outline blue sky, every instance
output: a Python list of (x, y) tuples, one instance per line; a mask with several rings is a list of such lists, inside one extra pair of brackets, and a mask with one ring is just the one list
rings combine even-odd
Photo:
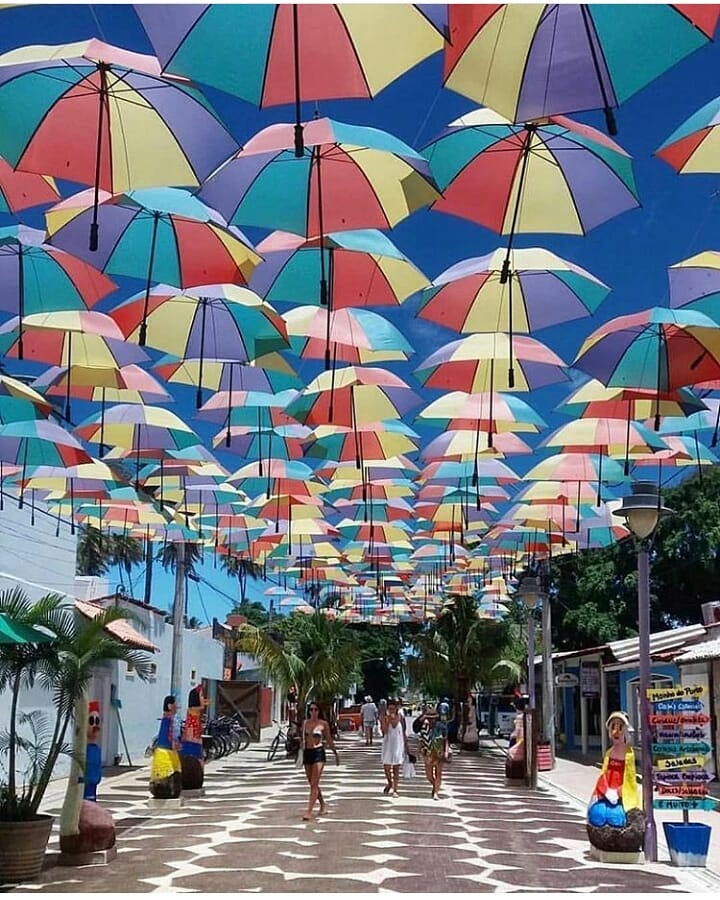
[[(619, 133), (615, 139), (634, 157), (634, 170), (642, 207), (601, 225), (587, 236), (522, 235), (515, 240), (518, 247), (542, 246), (584, 267), (613, 289), (594, 317), (534, 333), (570, 363), (585, 336), (598, 325), (616, 316), (667, 302), (667, 266), (700, 251), (718, 248), (720, 228), (720, 179), (713, 175), (680, 176), (651, 154), (690, 115), (720, 93), (720, 46), (708, 44), (631, 99), (617, 111)], [(454, 119), (475, 107), (472, 102), (441, 87), (442, 57), (438, 54), (395, 82), (374, 100), (323, 102), (319, 113), (344, 121), (384, 128), (419, 149)], [(153, 51), (131, 6), (107, 5), (43, 5), (42, 9), (32, 5), (0, 10), (0, 53), (26, 44), (63, 43), (94, 37), (146, 54)], [(431, 279), (460, 259), (483, 255), (502, 245), (502, 239), (476, 224), (425, 210), (402, 222), (388, 235)], [(208, 88), (207, 94), (239, 144), (270, 123), (292, 121), (292, 107), (276, 107), (260, 111), (244, 102)], [(189, 584), (189, 613), (205, 620), (213, 615), (224, 618), (238, 587), (209, 562), (200, 569), (210, 586)], [(409, 366), (387, 365), (404, 377), (433, 349), (460, 336), (413, 317), (419, 303), (413, 298), (391, 317), (419, 351)], [(533, 391), (531, 402), (554, 428), (568, 419), (551, 411), (567, 394), (566, 386)], [(193, 420), (193, 391), (174, 387), (175, 411), (186, 418), (208, 441), (215, 429)], [(171, 604), (173, 579), (157, 572), (153, 600), (159, 606)], [(104, 310), (143, 285), (127, 279), (118, 293), (97, 308)], [(604, 131), (602, 112), (574, 116)], [(308, 380), (319, 371), (314, 362), (299, 362), (300, 376)], [(31, 225), (42, 226), (42, 216), (31, 210), (19, 218)], [(217, 454), (231, 470), (244, 463), (239, 457)], [(77, 422), (94, 410), (75, 404), (73, 417)], [(514, 457), (508, 461), (521, 472), (530, 464), (524, 457)], [(134, 572), (135, 594), (142, 595), (143, 571)], [(262, 587), (251, 586), (251, 594), (261, 598)], [(303, 116), (312, 117), (313, 107), (306, 103)], [(252, 240), (263, 234), (246, 229)], [(438, 396), (434, 391), (425, 393), (428, 400)]]

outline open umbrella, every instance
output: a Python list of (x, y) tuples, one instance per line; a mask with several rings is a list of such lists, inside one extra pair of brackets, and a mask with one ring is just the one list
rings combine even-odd
[[(464, 260), (454, 265), (438, 276), (424, 293), (418, 316), (461, 332), (508, 331), (511, 345), (514, 331), (527, 333), (593, 314), (610, 289), (589, 273), (541, 248), (511, 250), (508, 277), (503, 279), (504, 251), (499, 249), (484, 257)], [(508, 381), (512, 388), (514, 377), (511, 354)]]
[(33, 644), (48, 643), (55, 640), (55, 636), (36, 628), (14, 620), (4, 613), (0, 613), (0, 644)]
[(718, 5), (656, 4), (622, 4), (616, 9), (601, 3), (453, 4), (449, 6), (449, 39), (445, 50), (444, 85), (521, 123), (551, 115), (604, 108), (609, 134), (617, 133), (613, 109), (672, 66), (710, 40), (714, 35), (719, 13)]
[(375, 229), (330, 232), (321, 238), (308, 238), (285, 232), (275, 231), (257, 245), (257, 252), (263, 256), (263, 262), (254, 270), (249, 286), (271, 303), (288, 302), (299, 304), (319, 304), (321, 300), (322, 267), (326, 265), (328, 304), (336, 311), (347, 307), (392, 306), (401, 304), (410, 296), (428, 285), (428, 279), (383, 233)]
[(717, 127), (720, 122), (720, 97), (716, 97), (696, 112), (673, 132), (655, 154), (681, 174), (704, 173), (714, 173), (718, 171), (717, 150), (719, 134)]
[(18, 170), (56, 176), (94, 187), (93, 217), (90, 227), (90, 250), (97, 250), (99, 190), (115, 193), (139, 188), (169, 185), (195, 187), (237, 146), (203, 96), (188, 81), (162, 79), (157, 58), (135, 53), (93, 39), (69, 45), (23, 47), (0, 56), (0, 119), (5, 124), (0, 135), (0, 153)]
[(449, 125), (441, 135), (424, 148), (443, 197), (432, 205), (432, 209), (467, 218), (509, 238), (500, 276), (501, 284), (509, 279), (512, 246), (517, 233), (547, 233), (584, 234), (616, 215), (639, 206), (630, 157), (621, 147), (597, 130), (561, 116), (515, 125), (488, 108), (470, 112)]
[(115, 289), (116, 285), (93, 266), (71, 254), (47, 244), (44, 231), (18, 224), (0, 228), (0, 283), (4, 286), (0, 296), (0, 309), (19, 315), (19, 332), (18, 359), (24, 359), (23, 334), (23, 319), (25, 315), (59, 310), (86, 309), (91, 307)]
[(111, 314), (126, 337), (139, 343), (143, 333), (143, 326), (147, 328), (147, 344), (182, 358), (198, 358), (200, 363), (196, 402), (198, 409), (202, 403), (203, 363), (205, 359), (228, 360), (247, 362), (261, 355), (289, 347), (283, 318), (268, 304), (247, 288), (227, 284), (223, 285), (200, 285), (180, 293), (166, 285), (157, 286), (149, 292), (136, 295), (115, 308)]
[[(213, 4), (191, 6), (171, 4), (135, 6), (165, 71), (178, 74), (238, 96), (260, 107), (295, 103), (295, 154), (302, 157), (304, 146), (301, 119), (301, 101), (351, 98), (371, 98), (409, 69), (442, 48), (443, 38), (436, 22), (440, 7), (420, 10), (411, 4), (365, 6), (361, 4)], [(252, 42), (242, 39), (252, 33)]]
[(238, 228), (228, 227), (220, 215), (186, 191), (170, 188), (154, 188), (111, 195), (101, 191), (97, 215), (102, 234), (96, 253), (87, 253), (84, 240), (93, 211), (92, 191), (85, 191), (60, 202), (46, 213), (47, 228), (53, 244), (91, 261), (108, 274), (142, 277), (146, 280), (145, 311), (139, 341), (141, 346), (145, 344), (146, 320), (151, 284), (158, 282), (185, 289), (204, 284), (232, 283), (246, 286), (253, 269), (261, 259)]

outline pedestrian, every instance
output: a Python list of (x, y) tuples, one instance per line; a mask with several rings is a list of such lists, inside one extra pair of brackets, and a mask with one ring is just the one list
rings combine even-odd
[(431, 785), (431, 798), (439, 801), (439, 793), (442, 782), (442, 769), (447, 756), (448, 747), (447, 732), (447, 726), (438, 713), (426, 710), (422, 717), (419, 735), (420, 747), (423, 757), (426, 777)]
[(296, 722), (297, 716), (298, 695), (296, 686), (293, 683), (288, 690), (286, 698), (286, 717), (289, 724)]
[(367, 695), (363, 704), (360, 709), (360, 713), (363, 731), (365, 739), (365, 745), (370, 746), (373, 742), (373, 733), (378, 717), (378, 710), (371, 695)]
[(313, 811), (316, 801), (320, 804), (319, 815), (327, 814), (327, 807), (322, 793), (320, 789), (320, 780), (326, 761), (325, 744), (333, 751), (337, 764), (339, 764), (339, 757), (333, 741), (331, 730), (328, 723), (325, 719), (320, 718), (320, 708), (317, 703), (311, 702), (308, 708), (308, 716), (303, 723), (302, 730), (302, 761), (310, 788), (307, 811), (302, 818), (306, 821), (313, 820)]
[(387, 783), (383, 792), (388, 795), (392, 790), (392, 796), (398, 796), (398, 792), (400, 768), (409, 750), (404, 717), (400, 715), (398, 705), (395, 701), (389, 700), (387, 705), (386, 714), (380, 721), (383, 737), (381, 757)]

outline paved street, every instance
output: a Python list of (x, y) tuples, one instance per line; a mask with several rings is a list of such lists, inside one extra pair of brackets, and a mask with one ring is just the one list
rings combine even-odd
[(266, 741), (232, 757), (208, 764), (205, 797), (187, 801), (183, 809), (158, 811), (147, 808), (147, 768), (102, 781), (100, 800), (114, 811), (118, 833), (118, 858), (106, 867), (48, 868), (38, 881), (14, 890), (38, 892), (266, 891), (281, 892), (492, 892), (553, 890), (591, 892), (706, 891), (720, 883), (703, 870), (677, 869), (665, 862), (635, 866), (602, 865), (590, 859), (581, 809), (544, 788), (532, 793), (523, 786), (506, 788), (502, 758), (484, 753), (456, 754), (446, 770), (442, 801), (434, 801), (422, 776), (402, 783), (400, 798), (384, 797), (378, 746), (367, 748), (353, 735), (340, 741), (341, 766), (329, 764), (322, 779), (331, 814), (310, 823), (302, 822), (307, 788), (304, 773), (284, 758), (265, 763)]

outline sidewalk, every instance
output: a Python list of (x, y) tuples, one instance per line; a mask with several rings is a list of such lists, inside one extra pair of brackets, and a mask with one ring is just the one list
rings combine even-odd
[[(538, 785), (563, 795), (568, 801), (586, 809), (600, 771), (599, 760), (595, 764), (557, 757), (553, 771), (538, 773)], [(691, 811), (689, 820), (713, 826), (711, 836), (706, 873), (716, 889), (720, 888), (720, 814), (716, 811)], [(658, 839), (658, 862), (669, 862), (670, 856), (664, 837), (662, 822), (682, 822), (682, 814), (675, 811), (655, 810)], [(692, 869), (696, 873), (702, 873), (703, 869)]]

